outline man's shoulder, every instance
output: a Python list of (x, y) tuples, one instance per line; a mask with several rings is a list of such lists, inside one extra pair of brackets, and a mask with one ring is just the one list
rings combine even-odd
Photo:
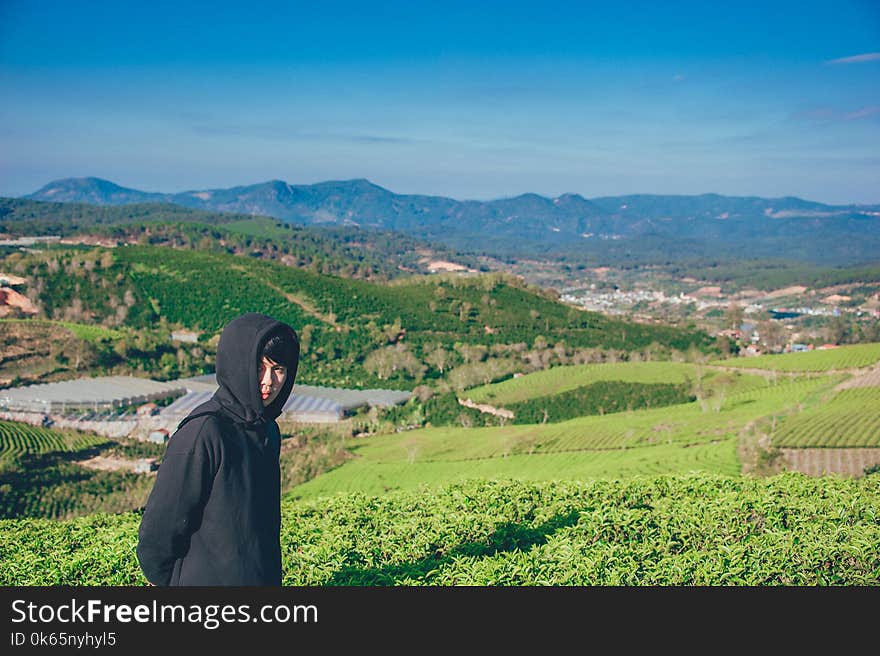
[(222, 440), (222, 436), (228, 420), (218, 413), (204, 413), (182, 422), (169, 439), (167, 449), (168, 453), (180, 451), (190, 451), (194, 449), (201, 443), (218, 443)]

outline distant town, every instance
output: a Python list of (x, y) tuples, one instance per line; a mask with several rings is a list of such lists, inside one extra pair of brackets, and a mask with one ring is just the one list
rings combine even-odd
[(608, 278), (617, 272), (602, 268), (593, 271), (594, 282), (576, 282), (560, 289), (560, 300), (576, 307), (646, 323), (694, 324), (717, 336), (725, 336), (740, 346), (739, 355), (809, 350), (820, 344), (842, 342), (861, 329), (872, 342), (880, 317), (880, 285), (860, 283), (817, 289), (801, 285), (793, 285), (770, 291), (750, 289), (724, 292), (720, 286), (689, 278), (669, 279), (633, 274), (628, 278)]

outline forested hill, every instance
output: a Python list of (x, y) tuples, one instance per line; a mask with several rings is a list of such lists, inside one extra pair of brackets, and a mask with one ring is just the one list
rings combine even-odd
[(438, 242), (460, 250), (477, 251), (496, 256), (548, 256), (590, 260), (600, 264), (683, 261), (695, 258), (776, 258), (830, 265), (852, 265), (872, 261), (880, 249), (880, 205), (830, 205), (794, 198), (729, 197), (711, 193), (691, 196), (635, 195), (587, 199), (575, 193), (552, 198), (529, 193), (510, 198), (486, 201), (459, 200), (434, 196), (397, 194), (363, 179), (296, 185), (277, 180), (246, 186), (165, 194), (128, 189), (98, 178), (74, 178), (54, 181), (31, 195), (31, 199), (111, 205), (161, 201), (192, 208), (270, 216), (296, 224), (356, 225), (372, 229), (391, 230)]
[(36, 201), (20, 199), (0, 198), (0, 239), (27, 236), (55, 235), (66, 238), (85, 238), (94, 243), (133, 243), (239, 254), (271, 260), (328, 274), (371, 280), (388, 280), (417, 273), (429, 273), (434, 261), (450, 261), (461, 267), (476, 267), (475, 258), (462, 254), (442, 245), (431, 244), (403, 234), (361, 229), (355, 226), (300, 226), (268, 217), (193, 209), (167, 203), (148, 202), (120, 206)]
[[(716, 352), (714, 340), (703, 331), (620, 321), (559, 303), (554, 293), (531, 288), (515, 278), (496, 273), (471, 276), (418, 276), (386, 284), (335, 277), (272, 262), (232, 255), (145, 245), (124, 245), (113, 248), (53, 247), (36, 252), (7, 254), (2, 261), (3, 270), (26, 279), (26, 292), (40, 311), (38, 317), (147, 332), (181, 327), (199, 331), (202, 345), (209, 350), (222, 327), (241, 312), (254, 311), (268, 313), (292, 324), (301, 334), (304, 360), (303, 383), (412, 388), (421, 382), (444, 377), (451, 386), (464, 387), (556, 364), (663, 356), (691, 351)], [(134, 344), (114, 344), (113, 351), (123, 359)], [(177, 374), (173, 357), (166, 370), (153, 375), (170, 377)]]

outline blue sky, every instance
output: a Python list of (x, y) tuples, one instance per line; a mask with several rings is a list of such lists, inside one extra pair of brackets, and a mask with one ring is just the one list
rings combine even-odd
[(0, 195), (22, 196), (59, 177), (98, 176), (138, 190), (169, 192), (240, 185), (279, 179), (295, 184), (362, 177), (398, 193), (423, 193), (463, 199), (490, 199), (532, 192), (552, 197), (569, 191), (589, 197), (635, 193), (791, 196), (832, 203), (880, 203), (880, 1), (600, 2), (332, 2), (71, 2), (0, 0)]

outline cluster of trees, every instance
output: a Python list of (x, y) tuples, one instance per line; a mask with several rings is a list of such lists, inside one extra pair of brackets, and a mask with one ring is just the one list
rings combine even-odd
[(105, 337), (94, 340), (78, 339), (73, 346), (58, 348), (52, 347), (50, 356), (57, 365), (56, 372), (61, 369), (80, 374), (90, 372), (99, 375), (125, 374), (136, 372), (157, 380), (173, 380), (178, 378), (199, 375), (213, 371), (215, 352), (198, 344), (171, 341), (167, 328), (151, 332), (124, 330), (124, 336), (117, 339)]
[(322, 274), (369, 280), (387, 280), (401, 275), (401, 270), (392, 262), (393, 258), (372, 255), (369, 251), (355, 248), (320, 234), (317, 229), (300, 228), (287, 224), (273, 224), (274, 230), (257, 230), (255, 234), (236, 230), (234, 225), (209, 225), (201, 223), (145, 223), (144, 222), (90, 229), (89, 234), (103, 236), (127, 243), (134, 243), (144, 246), (160, 246), (211, 253), (221, 253), (244, 256), (272, 261)]
[[(843, 312), (837, 315), (813, 320), (811, 329), (815, 334), (818, 341), (840, 345), (848, 344), (880, 342), (880, 319), (870, 316), (861, 316), (848, 312)], [(774, 352), (782, 351), (792, 340), (792, 336), (781, 321), (769, 318), (765, 312), (754, 320), (755, 329), (758, 334), (759, 342), (765, 349)], [(725, 312), (723, 320), (725, 329), (738, 329), (746, 320), (744, 309), (736, 304), (731, 304)], [(729, 349), (738, 349), (751, 342), (751, 335), (743, 335), (738, 343), (726, 342), (720, 345), (727, 345)]]
[(580, 416), (597, 414), (601, 415), (624, 411), (686, 403), (696, 400), (696, 396), (691, 393), (689, 384), (677, 385), (665, 383), (638, 383), (619, 381), (598, 381), (598, 382), (559, 394), (532, 399), (508, 406), (514, 413), (513, 424), (530, 424), (562, 421)]
[(151, 315), (143, 316), (145, 308), (135, 289), (131, 285), (123, 268), (118, 265), (112, 252), (104, 249), (72, 248), (50, 248), (41, 253), (28, 254), (20, 252), (11, 253), (2, 260), (4, 268), (26, 279), (26, 294), (38, 312), (37, 317), (61, 321), (98, 324), (109, 328), (155, 319)]
[(860, 319), (850, 314), (842, 314), (830, 318), (824, 332), (828, 342), (838, 344), (848, 344), (880, 342), (880, 319), (873, 317), (867, 317)]

